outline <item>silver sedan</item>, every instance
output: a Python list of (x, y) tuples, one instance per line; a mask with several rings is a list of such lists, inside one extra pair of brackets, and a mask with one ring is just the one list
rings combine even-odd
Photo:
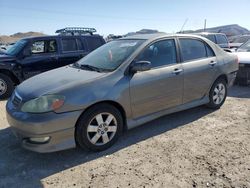
[(206, 105), (211, 108), (218, 109), (225, 101), (227, 94), (227, 88), (232, 85), (238, 69), (237, 56), (225, 52), (215, 44), (202, 37), (190, 35), (180, 35), (153, 34), (134, 36), (112, 41), (97, 49), (74, 64), (41, 74), (27, 80), (18, 86), (6, 105), (8, 121), (13, 131), (21, 141), (23, 147), (38, 152), (51, 152), (78, 146), (82, 148), (97, 151), (106, 149), (115, 143), (123, 131), (135, 127), (164, 115), (202, 105)]

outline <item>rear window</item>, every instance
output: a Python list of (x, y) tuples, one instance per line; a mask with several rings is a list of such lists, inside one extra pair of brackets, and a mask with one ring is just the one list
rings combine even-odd
[(87, 37), (86, 40), (88, 44), (89, 50), (92, 51), (99, 47), (103, 45), (103, 40), (102, 42), (101, 38), (97, 37)]
[(77, 51), (77, 44), (75, 39), (62, 39), (62, 51), (66, 52), (73, 51)]
[(228, 43), (228, 42), (225, 36), (223, 35), (216, 35), (217, 43), (218, 44), (224, 44)]

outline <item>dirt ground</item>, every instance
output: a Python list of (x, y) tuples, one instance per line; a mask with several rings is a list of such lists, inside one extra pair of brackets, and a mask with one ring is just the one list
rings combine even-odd
[(221, 109), (216, 111), (210, 110), (204, 107), (199, 107), (166, 116), (141, 126), (125, 133), (118, 142), (111, 148), (103, 152), (98, 153), (86, 152), (79, 149), (72, 149), (54, 153), (44, 154), (36, 153), (22, 149), (19, 143), (12, 134), (5, 118), (5, 101), (0, 102), (0, 187), (104, 187), (162, 187), (166, 188), (175, 187), (236, 187), (250, 187), (250, 87), (239, 87), (235, 86), (229, 91), (229, 96)]

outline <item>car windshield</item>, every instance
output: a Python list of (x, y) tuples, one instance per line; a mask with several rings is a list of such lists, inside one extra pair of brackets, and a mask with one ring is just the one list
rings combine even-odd
[(12, 55), (13, 56), (19, 53), (23, 48), (27, 42), (26, 40), (20, 40), (17, 42), (6, 51), (7, 56), (8, 55)]
[(248, 41), (239, 47), (237, 51), (240, 52), (250, 52), (250, 40), (248, 40)]
[(127, 39), (125, 40), (120, 40), (112, 41), (100, 47), (89, 54), (82, 59), (77, 62), (78, 65), (84, 68), (92, 69), (93, 70), (108, 71), (112, 71), (119, 67), (145, 40), (133, 40)]

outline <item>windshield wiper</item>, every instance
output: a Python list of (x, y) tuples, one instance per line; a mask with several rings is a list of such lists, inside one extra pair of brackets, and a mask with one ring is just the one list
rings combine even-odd
[(102, 69), (101, 69), (97, 67), (92, 66), (87, 64), (79, 64), (79, 66), (81, 69), (85, 69), (98, 72), (102, 72)]
[(100, 68), (87, 64), (80, 64), (76, 62), (77, 63), (72, 64), (75, 66), (82, 69), (87, 70), (99, 72), (109, 72), (112, 70), (108, 69)]

